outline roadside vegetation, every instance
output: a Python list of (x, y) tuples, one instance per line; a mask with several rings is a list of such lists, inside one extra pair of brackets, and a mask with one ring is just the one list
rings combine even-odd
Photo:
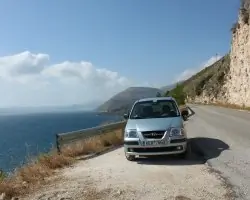
[(167, 91), (165, 95), (166, 96), (172, 96), (177, 102), (179, 106), (181, 106), (185, 105), (185, 101), (186, 95), (183, 89), (184, 87), (184, 85), (177, 83), (176, 87), (170, 91)]
[(1, 169), (0, 171), (0, 181), (2, 181), (6, 176), (6, 175)]
[(47, 154), (43, 154), (39, 155), (36, 159), (31, 160), (29, 163), (18, 169), (11, 175), (7, 177), (3, 172), (0, 172), (0, 197), (4, 199), (10, 199), (13, 197), (17, 197), (22, 196), (32, 191), (49, 182), (49, 178), (54, 175), (56, 175), (56, 170), (61, 168), (70, 166), (78, 160), (79, 156), (86, 156), (90, 154), (102, 152), (109, 149), (113, 147), (120, 146), (123, 142), (123, 129), (119, 129), (99, 136), (96, 136), (86, 140), (77, 142), (73, 145), (63, 148), (61, 154), (59, 154), (54, 150)]
[(213, 96), (215, 99), (221, 93), (223, 93), (223, 86), (225, 82), (226, 78), (230, 78), (232, 77), (227, 77), (229, 71), (230, 62), (230, 58), (229, 54), (227, 54), (219, 60), (210, 66), (207, 67), (202, 70), (188, 79), (182, 82), (183, 88), (183, 90), (187, 96), (191, 99), (194, 99), (194, 97), (199, 96), (205, 91), (208, 96)]

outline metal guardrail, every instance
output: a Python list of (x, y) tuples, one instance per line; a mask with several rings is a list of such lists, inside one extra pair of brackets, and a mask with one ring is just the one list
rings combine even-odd
[(58, 154), (59, 152), (60, 154), (62, 146), (67, 145), (76, 142), (80, 140), (85, 140), (95, 136), (101, 135), (114, 130), (121, 129), (125, 128), (126, 121), (122, 121), (118, 122), (105, 125), (95, 127), (91, 128), (84, 129), (76, 131), (69, 132), (56, 134), (56, 142)]

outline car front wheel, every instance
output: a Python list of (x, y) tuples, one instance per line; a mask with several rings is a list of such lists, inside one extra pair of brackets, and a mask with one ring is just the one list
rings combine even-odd
[(126, 153), (125, 152), (125, 156), (128, 161), (135, 161), (135, 156), (133, 155), (129, 155)]

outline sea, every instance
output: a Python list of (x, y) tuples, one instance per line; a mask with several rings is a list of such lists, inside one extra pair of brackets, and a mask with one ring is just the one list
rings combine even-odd
[(106, 114), (101, 114), (96, 112), (86, 111), (76, 111), (72, 112), (66, 111), (68, 112), (58, 112), (36, 113), (29, 113), (21, 114), (23, 113), (13, 114), (10, 113), (6, 114), (0, 114), (0, 169), (7, 173), (11, 173), (15, 169), (21, 166), (39, 154), (48, 152), (51, 148), (55, 147), (56, 141), (56, 134), (94, 127), (107, 122), (115, 122), (121, 120), (121, 116)]

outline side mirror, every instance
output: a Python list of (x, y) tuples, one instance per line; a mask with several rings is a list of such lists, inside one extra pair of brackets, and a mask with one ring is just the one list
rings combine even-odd
[(181, 111), (181, 115), (184, 121), (186, 121), (188, 118), (188, 111), (184, 110), (185, 111)]
[(125, 114), (123, 115), (124, 119), (128, 119), (128, 114)]

